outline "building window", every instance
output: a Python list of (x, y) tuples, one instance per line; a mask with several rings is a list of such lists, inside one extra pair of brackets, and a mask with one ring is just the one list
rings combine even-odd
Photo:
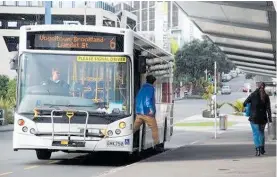
[(142, 1), (142, 9), (144, 9), (148, 8), (148, 1)]
[(125, 10), (130, 12), (134, 10), (133, 9), (129, 4), (124, 3), (123, 5), (125, 6), (123, 7), (124, 9)]
[(155, 19), (155, 8), (150, 8), (149, 11), (149, 20), (151, 20)]
[(62, 7), (65, 8), (73, 8), (73, 6), (72, 1), (62, 1)]
[(142, 22), (142, 31), (147, 31), (147, 21), (143, 21), (145, 22)]
[(60, 4), (60, 1), (53, 1), (52, 4), (52, 8), (59, 8)]
[(173, 8), (173, 10), (172, 17), (173, 15), (172, 20), (172, 26), (174, 27), (178, 26), (178, 19), (179, 21), (178, 16), (179, 18), (178, 13), (178, 8), (174, 3)]
[(4, 2), (6, 6), (16, 6), (16, 1), (6, 1)]
[(142, 9), (142, 21), (147, 21), (148, 19), (148, 9), (144, 9), (143, 11)]
[(75, 1), (75, 7), (78, 8), (84, 8), (85, 6), (85, 5), (84, 1)]
[(140, 11), (134, 11), (133, 14), (135, 14), (137, 17), (137, 21), (139, 24), (140, 20)]
[(17, 1), (17, 5), (20, 6), (27, 6), (27, 1)]
[(149, 1), (149, 8), (155, 6), (155, 1)]
[(135, 10), (141, 9), (140, 8), (140, 1), (134, 1), (134, 7), (133, 5), (134, 9)]
[(149, 31), (154, 31), (155, 29), (155, 20), (151, 20), (150, 22), (149, 20)]
[(16, 28), (17, 26), (17, 22), (15, 21), (12, 21), (8, 22), (8, 27), (11, 28)]
[[(34, 7), (40, 7), (44, 6), (44, 2), (40, 1), (31, 1), (31, 6)], [(53, 2), (52, 3), (53, 5)]]
[(167, 2), (168, 8), (168, 27), (171, 27), (172, 20), (171, 13), (171, 7), (172, 3), (171, 2)]

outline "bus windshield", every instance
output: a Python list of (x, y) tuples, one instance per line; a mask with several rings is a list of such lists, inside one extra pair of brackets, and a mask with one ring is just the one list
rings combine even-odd
[(113, 113), (130, 115), (130, 83), (131, 78), (130, 73), (131, 70), (130, 59), (124, 56), (82, 56), (72, 55), (50, 54), (46, 54), (24, 53), (20, 58), (20, 79), (18, 97), (18, 113), (33, 113), (34, 108), (47, 107), (53, 108), (61, 106), (68, 106), (76, 108), (80, 110), (85, 110), (95, 112), (101, 110), (109, 114)]

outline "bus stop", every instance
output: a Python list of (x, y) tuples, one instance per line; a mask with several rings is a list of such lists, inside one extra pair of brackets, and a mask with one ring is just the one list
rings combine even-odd
[(241, 2), (229, 1), (212, 1), (201, 2), (175, 1), (175, 3), (188, 17), (198, 28), (201, 32), (205, 35), (225, 53), (228, 59), (232, 61), (239, 68), (245, 72), (265, 76), (276, 77), (276, 11), (272, 1), (245, 1)]

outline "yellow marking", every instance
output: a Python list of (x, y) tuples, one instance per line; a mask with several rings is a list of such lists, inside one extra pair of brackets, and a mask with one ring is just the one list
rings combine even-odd
[(5, 173), (1, 173), (0, 176), (3, 176), (8, 175), (14, 173), (12, 172), (7, 172)]
[(105, 56), (77, 56), (77, 61), (80, 62), (121, 62), (125, 63), (127, 60), (127, 58), (125, 57), (121, 57), (115, 56), (117, 57)]
[(47, 164), (52, 164), (57, 163), (60, 161), (58, 160), (53, 160), (55, 161), (51, 161)]
[(66, 140), (62, 141), (61, 140), (61, 145), (68, 145), (68, 141)]
[(67, 115), (68, 119), (70, 119), (74, 116), (74, 112), (66, 112), (66, 117)]
[(24, 170), (27, 170), (39, 167), (40, 166), (35, 165), (33, 166), (25, 167)]

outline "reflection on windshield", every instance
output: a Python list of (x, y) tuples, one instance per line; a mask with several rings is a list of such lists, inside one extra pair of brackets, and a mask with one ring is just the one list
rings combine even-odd
[(126, 114), (130, 114), (130, 105), (129, 101), (130, 89), (130, 67), (129, 60), (125, 57), (101, 56), (86, 56), (64, 55), (40, 54), (23, 54), (21, 58), (21, 78), (19, 98), (19, 112), (33, 112), (34, 107), (42, 107), (48, 105), (76, 105), (76, 107), (82, 107), (83, 110), (98, 110), (100, 109), (109, 112), (116, 110)]

